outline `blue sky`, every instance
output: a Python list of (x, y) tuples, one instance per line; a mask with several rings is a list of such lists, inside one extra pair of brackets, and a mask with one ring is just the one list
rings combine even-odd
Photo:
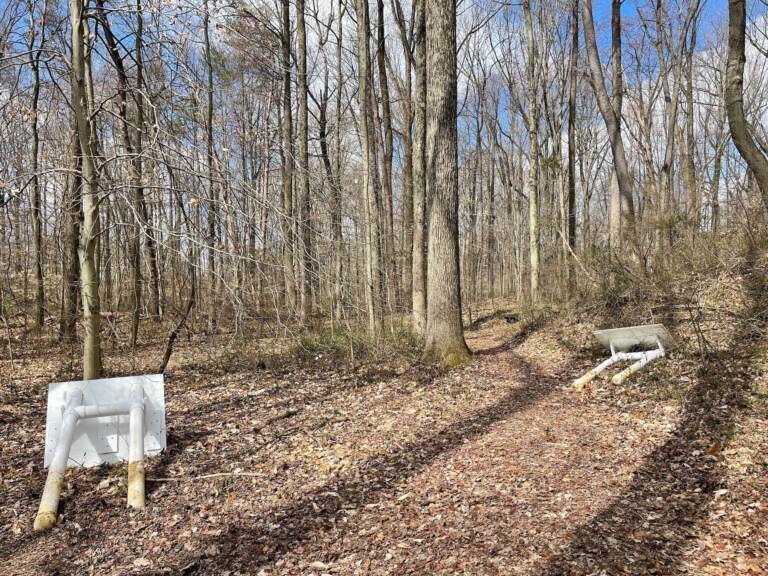
[[(727, 0), (701, 0), (702, 7), (699, 28), (699, 37), (703, 38), (713, 25), (727, 22)], [(610, 34), (611, 0), (593, 0), (593, 13), (598, 36), (598, 42), (603, 46), (607, 47), (610, 42)], [(624, 0), (622, 7), (622, 16), (628, 20), (636, 18), (638, 6), (648, 6), (650, 0)], [(748, 15), (754, 9), (753, 2), (748, 0)]]

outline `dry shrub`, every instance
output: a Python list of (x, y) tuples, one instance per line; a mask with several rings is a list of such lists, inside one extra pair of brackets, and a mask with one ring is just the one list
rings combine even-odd
[(755, 308), (755, 297), (761, 292), (749, 283), (767, 266), (766, 252), (768, 241), (749, 235), (732, 233), (718, 236), (689, 236), (678, 239), (665, 258), (651, 261), (645, 270), (624, 261), (605, 261), (594, 265), (592, 272), (597, 281), (586, 293), (576, 311), (579, 321), (603, 328), (662, 322), (670, 329), (678, 346), (701, 355), (730, 348)]
[(377, 338), (370, 336), (364, 324), (351, 324), (347, 326), (333, 326), (330, 322), (312, 327), (300, 333), (288, 337), (263, 339), (238, 338), (228, 348), (221, 360), (232, 370), (267, 370), (280, 372), (300, 368), (354, 369), (365, 364), (411, 363), (417, 361), (421, 352), (421, 343), (413, 334), (407, 322), (399, 318), (388, 321), (389, 325)]

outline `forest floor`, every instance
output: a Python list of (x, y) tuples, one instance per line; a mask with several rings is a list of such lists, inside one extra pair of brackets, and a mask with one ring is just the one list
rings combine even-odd
[[(699, 357), (680, 349), (617, 387), (603, 378), (584, 390), (575, 390), (570, 382), (594, 364), (603, 353), (591, 346), (590, 325), (559, 319), (533, 327), (493, 320), (466, 335), (476, 358), (467, 366), (447, 372), (399, 359), (349, 368), (321, 357), (290, 369), (266, 370), (229, 363), (225, 349), (198, 336), (180, 341), (166, 377), (167, 451), (148, 461), (148, 507), (139, 513), (125, 508), (127, 468), (71, 469), (66, 476), (60, 525), (45, 534), (31, 531), (45, 476), (42, 466), (47, 383), (73, 376), (66, 350), (28, 338), (15, 343), (13, 360), (1, 356), (0, 371), (4, 371), (0, 417), (0, 561), (2, 574), (195, 574), (208, 575), (345, 574), (708, 575), (768, 575), (768, 349), (762, 340), (732, 339), (733, 346)], [(111, 374), (151, 372), (163, 350), (160, 339), (137, 349), (108, 352)]]

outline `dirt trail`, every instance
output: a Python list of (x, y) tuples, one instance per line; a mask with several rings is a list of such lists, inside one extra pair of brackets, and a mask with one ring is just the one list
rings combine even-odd
[[(70, 472), (62, 525), (49, 534), (32, 534), (31, 523), (43, 483), (41, 461), (43, 394), (30, 392), (25, 408), (2, 420), (3, 476), (0, 559), (9, 574), (435, 574), (696, 574), (692, 551), (701, 549), (709, 509), (715, 507), (722, 481), (717, 456), (706, 454), (712, 435), (735, 422), (736, 411), (701, 429), (692, 421), (719, 398), (695, 397), (686, 406), (672, 399), (629, 406), (599, 393), (575, 392), (568, 383), (586, 365), (547, 330), (514, 336), (502, 322), (468, 334), (476, 359), (470, 366), (441, 375), (424, 367), (351, 373), (303, 370), (280, 377), (250, 372), (204, 374), (193, 361), (194, 350), (180, 350), (180, 366), (167, 380), (169, 451), (149, 466), (149, 506), (142, 514), (124, 510), (124, 468)], [(732, 573), (748, 573), (766, 561), (759, 541), (753, 548), (739, 548), (731, 559)]]

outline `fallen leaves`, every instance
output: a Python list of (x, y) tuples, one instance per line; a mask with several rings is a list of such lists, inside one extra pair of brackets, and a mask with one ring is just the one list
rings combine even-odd
[[(542, 574), (560, 558), (564, 574), (600, 574), (595, 563), (605, 559), (606, 574), (652, 574), (642, 567), (658, 566), (657, 574), (763, 574), (767, 555), (766, 422), (757, 415), (742, 422), (728, 442), (714, 434), (663, 452), (686, 418), (683, 396), (655, 398), (640, 386), (617, 390), (598, 385), (590, 394), (572, 394), (562, 388), (577, 370), (561, 335), (548, 330), (533, 333), (521, 346), (505, 347), (511, 336), (506, 325), (471, 333), (469, 340), (476, 349), (489, 350), (464, 369), (441, 375), (418, 367), (370, 368), (349, 372), (299, 369), (280, 375), (206, 367), (181, 345), (167, 386), (168, 452), (148, 462), (148, 477), (169, 480), (149, 483), (149, 507), (139, 514), (123, 510), (122, 469), (69, 470), (65, 524), (34, 540), (29, 525), (44, 478), (39, 466), (45, 400), (42, 375), (21, 394), (24, 401), (0, 410), (0, 445), (8, 458), (1, 469), (0, 528), (4, 533), (0, 553), (14, 565), (9, 574), (28, 574), (26, 567), (56, 555), (64, 573), (127, 573), (308, 575), (343, 574)], [(670, 358), (663, 373), (683, 372), (687, 391), (698, 385), (694, 369)], [(712, 411), (719, 419), (731, 413), (730, 402), (717, 400)]]

